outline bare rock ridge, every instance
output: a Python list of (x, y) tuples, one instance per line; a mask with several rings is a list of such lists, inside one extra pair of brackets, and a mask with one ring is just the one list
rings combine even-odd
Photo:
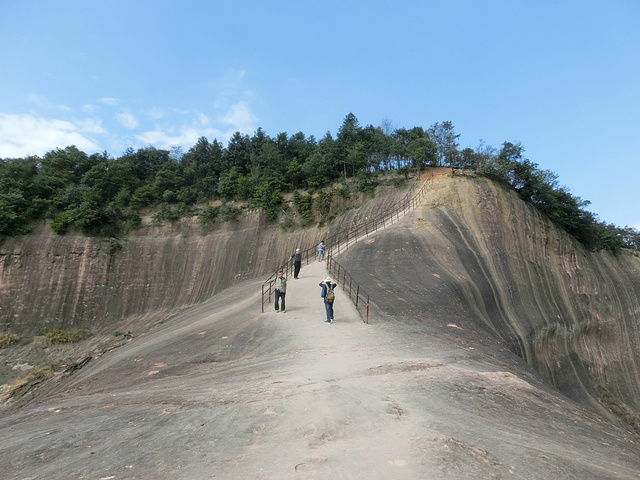
[(326, 273), (323, 262), (304, 265), (300, 280), (290, 280), (286, 313), (259, 313), (260, 283), (294, 248), (373, 216), (405, 191), (385, 192), (330, 224), (329, 230), (286, 234), (252, 216), (207, 236), (156, 230), (130, 237), (114, 256), (97, 240), (53, 236), (44, 232), (0, 245), (0, 316), (5, 328), (27, 331), (51, 323), (105, 328), (153, 322), (174, 315), (161, 325), (74, 371), (29, 405), (0, 417), (0, 460), (5, 478), (320, 478), (516, 478), (635, 479), (640, 468), (637, 401), (639, 389), (640, 258), (632, 253), (589, 253), (516, 197), (484, 179), (445, 176), (431, 179), (426, 200), (397, 223), (348, 249), (338, 259), (372, 296), (372, 323), (366, 326), (339, 290), (334, 325), (324, 324), (317, 283)]

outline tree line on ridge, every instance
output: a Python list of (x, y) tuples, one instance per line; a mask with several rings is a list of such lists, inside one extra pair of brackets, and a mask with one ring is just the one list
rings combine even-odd
[[(485, 145), (461, 149), (452, 123), (447, 121), (436, 123), (427, 129), (360, 126), (354, 114), (348, 113), (334, 138), (328, 132), (320, 141), (301, 132), (292, 135), (282, 132), (272, 139), (260, 128), (251, 136), (236, 131), (225, 146), (220, 142), (202, 137), (185, 153), (154, 148), (128, 149), (119, 158), (113, 158), (106, 152), (89, 155), (72, 146), (47, 152), (44, 156), (0, 159), (0, 238), (29, 233), (33, 221), (47, 219), (56, 233), (63, 234), (71, 227), (88, 234), (117, 237), (141, 224), (140, 210), (146, 207), (155, 209), (157, 219), (173, 221), (185, 215), (197, 215), (200, 223), (234, 219), (240, 212), (239, 204), (253, 210), (263, 210), (270, 221), (276, 221), (287, 207), (283, 194), (294, 191), (293, 202), (302, 218), (313, 219), (311, 209), (322, 210), (332, 200), (321, 190), (326, 186), (349, 180), (359, 191), (372, 192), (383, 176), (392, 171), (407, 176), (409, 171), (438, 166), (469, 170), (492, 179), (513, 190), (592, 251), (604, 249), (616, 252), (623, 248), (640, 249), (640, 232), (628, 227), (622, 228), (602, 222), (585, 208), (589, 202), (574, 196), (558, 184), (557, 174), (540, 169), (525, 157), (522, 144), (505, 142), (500, 150)], [(221, 200), (221, 206), (212, 207), (211, 200)]]

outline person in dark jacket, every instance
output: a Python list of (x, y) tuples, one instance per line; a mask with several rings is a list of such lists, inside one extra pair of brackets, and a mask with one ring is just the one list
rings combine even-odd
[(300, 248), (297, 248), (296, 251), (291, 257), (293, 263), (294, 269), (294, 279), (298, 279), (298, 277), (301, 267), (301, 252)]
[(326, 314), (327, 319), (324, 323), (331, 323), (334, 319), (334, 311), (333, 306), (334, 302), (329, 300), (327, 295), (329, 291), (333, 291), (337, 285), (333, 279), (329, 276), (319, 283), (319, 285), (322, 289), (321, 294), (322, 299), (323, 297)]

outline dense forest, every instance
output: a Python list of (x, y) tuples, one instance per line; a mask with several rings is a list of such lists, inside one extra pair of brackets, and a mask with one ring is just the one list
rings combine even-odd
[(444, 166), (488, 177), (512, 189), (591, 250), (607, 249), (616, 252), (623, 248), (640, 249), (640, 231), (601, 222), (584, 208), (590, 203), (574, 196), (558, 184), (557, 175), (540, 169), (525, 157), (523, 145), (505, 142), (499, 150), (487, 146), (459, 149), (458, 135), (450, 121), (436, 123), (426, 130), (421, 127), (395, 129), (361, 125), (351, 112), (345, 118), (334, 139), (329, 132), (319, 141), (300, 132), (292, 135), (281, 133), (272, 139), (260, 128), (251, 136), (236, 132), (226, 145), (203, 137), (185, 153), (152, 148), (129, 149), (116, 159), (106, 152), (88, 155), (73, 146), (53, 150), (40, 157), (0, 159), (0, 238), (28, 233), (34, 220), (49, 219), (52, 230), (61, 235), (73, 227), (89, 235), (119, 236), (140, 225), (142, 208), (152, 207), (157, 221), (174, 221), (185, 215), (196, 215), (202, 225), (233, 219), (245, 208), (264, 211), (268, 219), (275, 222), (289, 207), (283, 195), (293, 191), (292, 204), (301, 218), (315, 220), (311, 210), (320, 211), (330, 200), (322, 189), (332, 184), (348, 184), (364, 192), (373, 192), (380, 181), (393, 171), (396, 179), (407, 178), (411, 172), (434, 166)]

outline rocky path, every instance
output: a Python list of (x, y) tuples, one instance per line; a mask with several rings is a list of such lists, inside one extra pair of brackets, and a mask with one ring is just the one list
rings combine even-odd
[(57, 389), (49, 399), (0, 418), (2, 479), (209, 479), (213, 478), (254, 479), (379, 479), (578, 478), (582, 479), (635, 478), (640, 465), (637, 448), (626, 441), (626, 433), (608, 426), (542, 383), (523, 363), (489, 339), (452, 326), (436, 327), (428, 322), (400, 322), (374, 315), (367, 326), (341, 291), (337, 291), (334, 324), (326, 324), (318, 283), (327, 275), (324, 263), (314, 262), (303, 267), (299, 280), (289, 279), (286, 313), (258, 313), (261, 279), (236, 286), (187, 311), (147, 334), (89, 364)]

